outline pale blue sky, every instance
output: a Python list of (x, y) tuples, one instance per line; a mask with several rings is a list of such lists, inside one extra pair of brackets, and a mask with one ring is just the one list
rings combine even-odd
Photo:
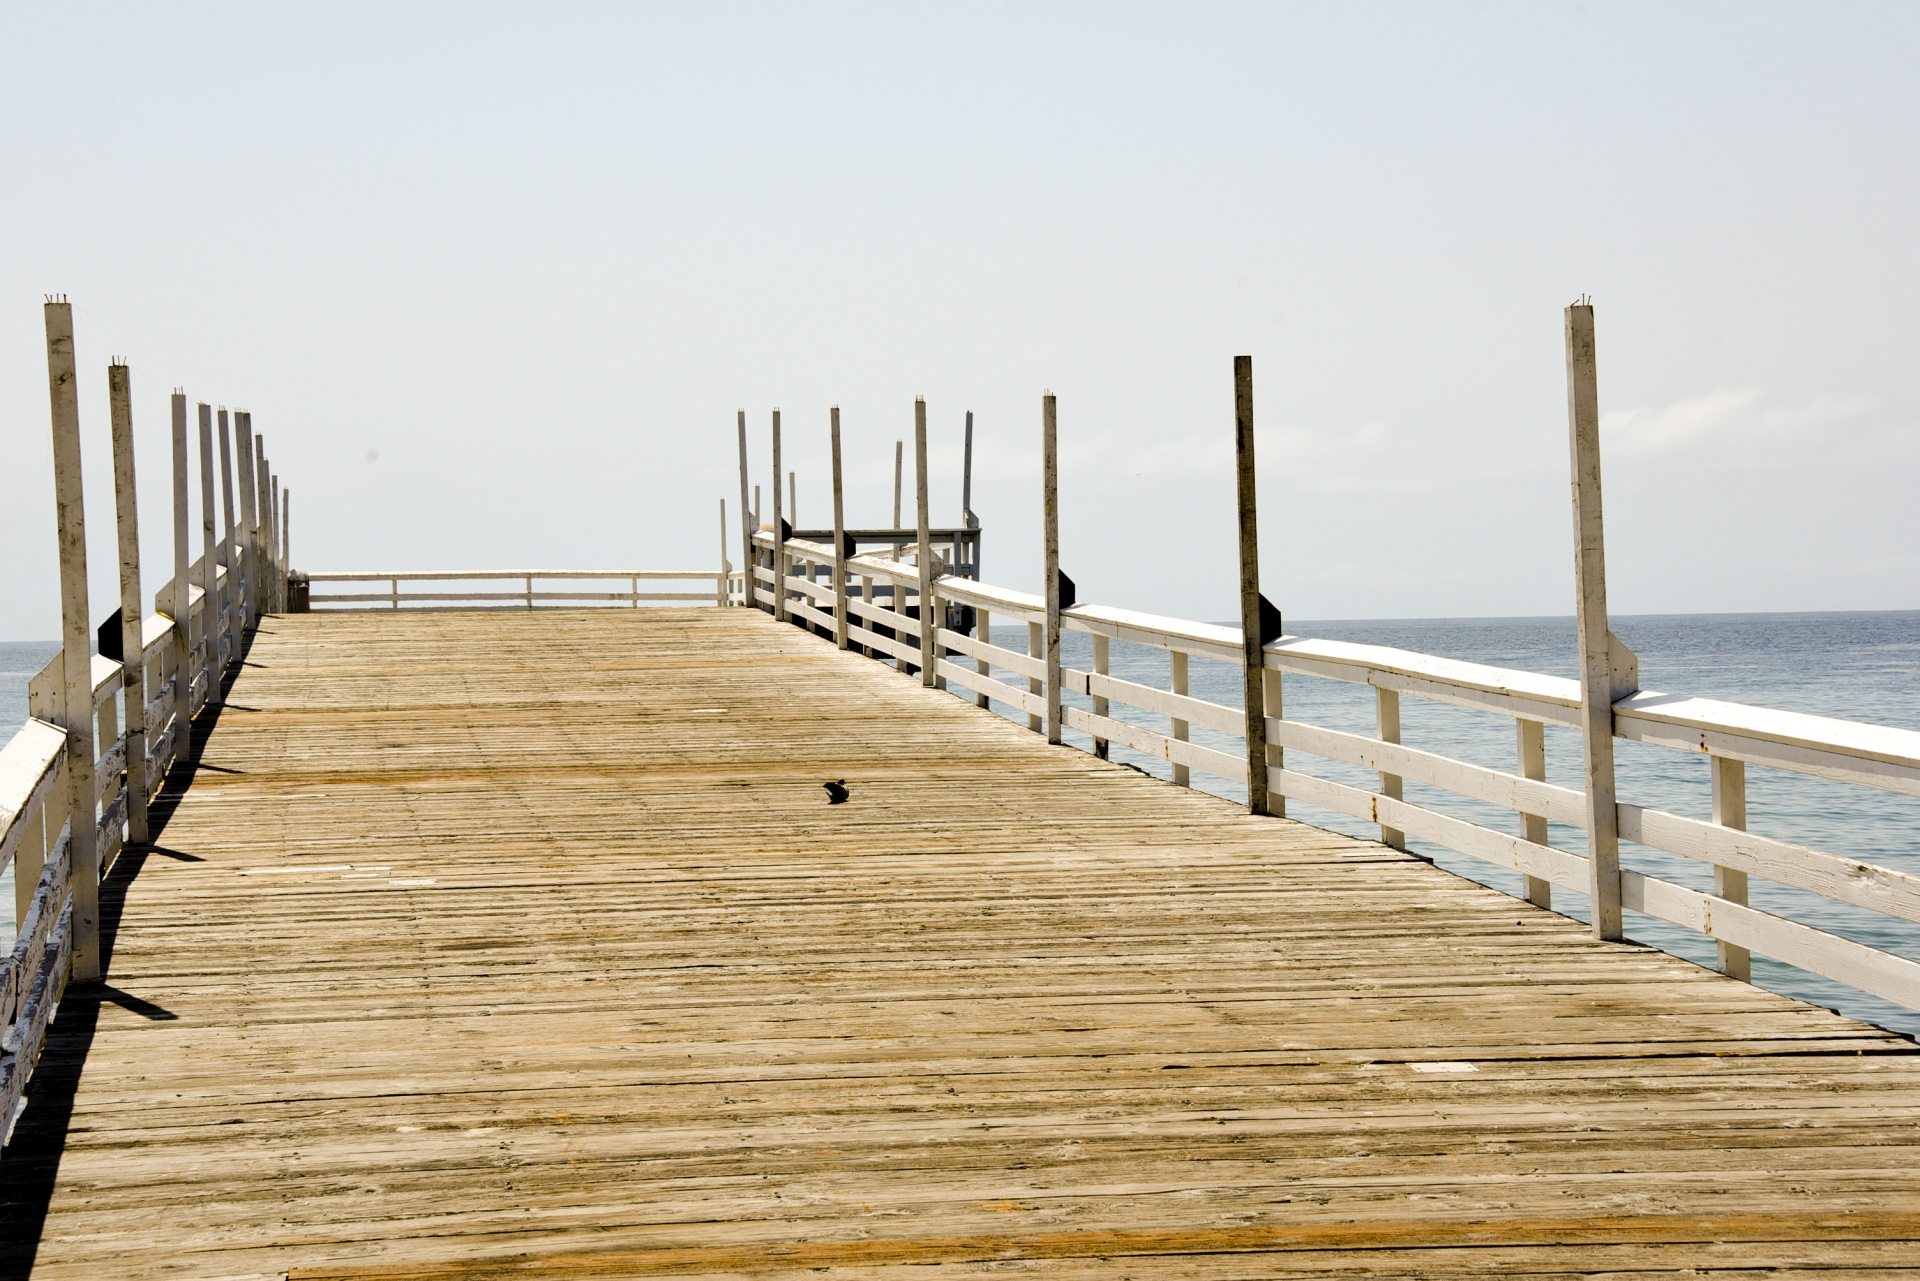
[(40, 296), (63, 290), (77, 303), (97, 602), (113, 600), (103, 367), (117, 353), (133, 365), (150, 581), (167, 560), (166, 392), (250, 407), (295, 498), (295, 561), (308, 568), (702, 567), (718, 560), (717, 499), (735, 495), (733, 411), (749, 409), (756, 476), (765, 480), (767, 410), (783, 407), (806, 522), (826, 516), (826, 406), (843, 406), (853, 519), (879, 520), (890, 502), (890, 448), (924, 393), (935, 432), (936, 520), (957, 515), (960, 416), (977, 412), (976, 496), (990, 581), (1037, 587), (1039, 393), (1060, 394), (1064, 559), (1087, 599), (1194, 617), (1232, 617), (1231, 357), (1256, 359), (1266, 591), (1296, 618), (1569, 613), (1572, 600), (1560, 309), (1584, 291), (1598, 307), (1613, 605), (1618, 612), (1920, 607), (1920, 398), (1914, 380), (1920, 264), (1920, 8), (1910, 5), (1025, 5), (55, 6), (6, 3), (0, 29), (0, 638), (51, 638), (58, 625)]

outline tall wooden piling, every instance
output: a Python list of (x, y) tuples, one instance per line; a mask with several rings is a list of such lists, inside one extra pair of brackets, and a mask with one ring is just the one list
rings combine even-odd
[(921, 675), (923, 686), (934, 687), (938, 684), (935, 658), (937, 651), (935, 635), (939, 620), (933, 590), (933, 561), (930, 530), (926, 413), (924, 398), (917, 397), (915, 403), (917, 549)]
[(72, 888), (71, 981), (77, 985), (96, 985), (101, 979), (98, 846), (92, 670), (93, 634), (90, 625), (76, 364), (71, 306), (66, 300), (48, 300), (45, 310), (62, 613), (61, 693), (60, 716), (66, 739), (65, 749)]
[(1565, 323), (1579, 652), (1582, 695), (1583, 757), (1592, 929), (1596, 939), (1619, 939), (1623, 933), (1614, 761), (1612, 704), (1616, 697), (1616, 666), (1606, 598), (1597, 381), (1593, 311), (1589, 304), (1577, 303), (1565, 308)]
[(1043, 522), (1045, 597), (1045, 630), (1043, 639), (1045, 672), (1045, 729), (1048, 743), (1059, 744), (1062, 740), (1062, 665), (1060, 657), (1061, 615), (1062, 611), (1058, 530), (1058, 477), (1056, 396), (1049, 391), (1043, 394)]
[(201, 489), (202, 561), (202, 595), (201, 608), (203, 653), (201, 661), (207, 676), (206, 699), (211, 700), (216, 696), (224, 660), (225, 634), (220, 617), (220, 597), (218, 593), (216, 530), (216, 501), (214, 488), (212, 410), (210, 404), (201, 401), (197, 407)]
[(835, 636), (837, 647), (845, 651), (849, 645), (847, 562), (844, 516), (840, 409), (833, 405), (830, 409), (830, 430), (834, 540), (833, 580), (834, 584)]
[(245, 615), (249, 620), (258, 614), (259, 568), (258, 510), (256, 476), (257, 468), (249, 413), (236, 409), (233, 414), (239, 511), (239, 521), (235, 537), (234, 555), (238, 568), (239, 593), (245, 602)]
[(256, 617), (272, 610), (271, 588), (274, 537), (271, 518), (272, 476), (269, 463), (264, 453), (264, 438), (255, 434), (254, 445), (256, 499), (255, 503), (256, 521), (253, 541), (254, 545), (252, 578)]
[(178, 728), (170, 760), (179, 761), (187, 753), (191, 712), (191, 691), (194, 675), (192, 661), (191, 589), (188, 579), (190, 561), (189, 536), (189, 497), (190, 483), (187, 432), (187, 401), (183, 390), (176, 390), (171, 397), (172, 499), (173, 569), (167, 609), (174, 621), (175, 659), (172, 689)]
[(240, 589), (241, 570), (238, 561), (238, 542), (229, 411), (222, 406), (217, 413), (223, 530), (220, 554), (226, 573), (221, 598), (227, 612), (225, 623), (225, 642), (229, 662), (238, 661), (245, 627)]
[(749, 507), (749, 468), (746, 415), (743, 407), (737, 414), (740, 491), (740, 510), (742, 526), (743, 568), (743, 597), (741, 604), (747, 607), (755, 607), (757, 600), (755, 573), (756, 557), (753, 542), (754, 511)]
[(782, 464), (781, 437), (781, 414), (779, 408), (773, 408), (771, 417), (772, 513), (772, 537), (775, 549), (772, 559), (774, 584), (773, 597), (773, 610), (776, 621), (787, 621), (787, 596), (786, 583), (787, 563), (780, 481)]
[(1253, 394), (1251, 356), (1239, 356), (1234, 359), (1237, 496), (1241, 616), (1243, 636), (1245, 731), (1248, 771), (1248, 806), (1252, 814), (1270, 813), (1267, 740), (1265, 720), (1267, 706), (1264, 662), (1265, 622), (1259, 576)]
[[(1516, 717), (1517, 758), (1521, 777), (1541, 781), (1546, 781), (1545, 727), (1542, 721)], [(1552, 901), (1552, 882), (1544, 877), (1525, 875), (1523, 888), (1526, 901), (1538, 907), (1550, 910)], [(1549, 842), (1548, 818), (1538, 814), (1522, 814), (1522, 835), (1527, 841), (1544, 846)]]
[(143, 846), (149, 841), (147, 771), (147, 749), (143, 609), (140, 570), (134, 448), (129, 367), (116, 361), (108, 370), (110, 421), (116, 504), (116, 525), (120, 598), (122, 673), (125, 713), (127, 818), (129, 842)]

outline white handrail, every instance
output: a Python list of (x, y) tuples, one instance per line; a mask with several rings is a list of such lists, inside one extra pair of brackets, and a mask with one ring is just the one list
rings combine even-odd
[[(1920, 922), (1920, 876), (1744, 831), (1744, 812), (1713, 824), (1621, 802), (1615, 806), (1623, 839), (1718, 867), (1726, 884), (1713, 895), (1636, 872), (1622, 873), (1625, 905), (1721, 940), (1724, 954), (1762, 953), (1920, 1010), (1920, 963), (1747, 905), (1744, 878), (1749, 874), (1902, 920)], [(1409, 835), (1513, 869), (1529, 878), (1528, 897), (1545, 907), (1547, 883), (1587, 891), (1585, 857), (1545, 844), (1545, 825), (1517, 837), (1399, 798), (1400, 781), (1412, 780), (1543, 820), (1584, 827), (1584, 793), (1406, 746), (1389, 737), (1369, 737), (1268, 716), (1271, 791), (1381, 825), (1385, 836)], [(1715, 757), (1716, 769), (1748, 762), (1920, 797), (1920, 732), (1643, 689), (1614, 702), (1615, 736)], [(1279, 673), (1340, 681), (1511, 717), (1521, 724), (1580, 726), (1580, 684), (1574, 680), (1379, 646), (1285, 635), (1263, 647), (1265, 667)], [(832, 582), (833, 548), (815, 541), (788, 538), (786, 606), (793, 621), (831, 637), (836, 600), (844, 592), (852, 647), (916, 672), (920, 658), (919, 577), (910, 550), (848, 557), (846, 581)], [(1043, 597), (945, 574), (931, 584), (938, 679), (971, 697), (997, 700), (1034, 720), (1045, 714), (1044, 661), (947, 627), (938, 606), (957, 605), (1032, 627), (1046, 617)], [(1245, 759), (1186, 741), (1190, 723), (1239, 736), (1246, 726), (1242, 710), (1092, 672), (1062, 668), (1062, 689), (1170, 719), (1168, 734), (1075, 706), (1064, 709), (1065, 725), (1173, 763), (1181, 782), (1193, 768), (1244, 787)], [(1241, 629), (1080, 603), (1060, 612), (1064, 628), (1166, 650), (1182, 679), (1189, 656), (1242, 663)], [(1378, 771), (1380, 791), (1334, 782), (1281, 764), (1287, 750)], [(764, 529), (752, 541), (768, 555), (753, 568), (757, 580), (775, 589), (775, 539)], [(991, 675), (994, 666), (1022, 677), (1025, 690)]]

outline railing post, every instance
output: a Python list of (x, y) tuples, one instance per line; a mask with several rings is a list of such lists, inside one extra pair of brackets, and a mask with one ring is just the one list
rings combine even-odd
[(122, 685), (125, 708), (127, 815), (129, 841), (142, 846), (149, 841), (147, 804), (144, 635), (135, 482), (135, 466), (129, 367), (116, 361), (108, 369), (111, 442), (114, 466), (121, 622)]
[(838, 405), (830, 407), (830, 421), (834, 547), (833, 577), (835, 597), (835, 639), (838, 649), (845, 650), (849, 647), (847, 556), (845, 541), (840, 411)]
[(1243, 634), (1245, 733), (1248, 770), (1248, 803), (1251, 814), (1270, 813), (1266, 723), (1267, 705), (1263, 645), (1268, 638), (1259, 578), (1253, 394), (1250, 356), (1238, 356), (1234, 360), (1238, 526), (1241, 618)]
[[(530, 612), (535, 606), (533, 589), (534, 575), (530, 573), (524, 576), (525, 606)], [(397, 579), (396, 581), (396, 609), (397, 607)]]
[[(1109, 637), (1104, 634), (1097, 633), (1092, 636), (1092, 673), (1097, 676), (1108, 675), (1109, 655)], [(1108, 698), (1099, 694), (1092, 694), (1091, 699), (1093, 716), (1104, 717), (1110, 715), (1110, 703)], [(1110, 758), (1110, 744), (1106, 738), (1094, 737), (1094, 755), (1099, 759), (1106, 760)]]
[(94, 722), (92, 695), (92, 632), (89, 613), (77, 377), (71, 307), (65, 300), (47, 302), (45, 310), (62, 611), (61, 698), (60, 715), (66, 743), (72, 898), (72, 982), (78, 985), (98, 984), (102, 976), (99, 934), (99, 854), (97, 840)]
[(936, 687), (936, 644), (937, 610), (933, 589), (933, 567), (930, 534), (926, 411), (924, 399), (916, 396), (915, 408), (917, 536), (917, 554), (921, 675), (923, 687)]
[(176, 390), (171, 399), (171, 432), (173, 487), (173, 570), (168, 607), (175, 624), (176, 658), (173, 680), (175, 735), (169, 765), (183, 758), (190, 750), (191, 703), (193, 642), (189, 574), (189, 470), (186, 399), (183, 391)]
[[(1030, 659), (1041, 660), (1045, 652), (1045, 631), (1042, 623), (1029, 621), (1028, 626), (1027, 652)], [(1027, 719), (1029, 731), (1037, 733), (1044, 732), (1047, 723), (1043, 716), (1029, 712)], [(1043, 695), (1047, 684), (1041, 677), (1029, 677), (1027, 685), (1029, 694)]]
[[(719, 502), (720, 524), (720, 545), (721, 549), (720, 568), (717, 585), (717, 605), (721, 607), (730, 605), (730, 589), (731, 567), (728, 551), (728, 535), (725, 498), (721, 498)], [(635, 605), (637, 608), (637, 579), (635, 589), (636, 596)]]
[[(975, 638), (983, 645), (991, 644), (991, 627), (989, 611), (980, 608), (976, 612)], [(991, 662), (985, 658), (975, 658), (975, 672), (981, 676), (991, 676)], [(973, 701), (977, 707), (984, 709), (990, 708), (990, 696), (984, 692), (975, 692)]]
[[(1738, 759), (1712, 754), (1712, 822), (1737, 831), (1746, 829), (1746, 786), (1745, 763)], [(1748, 949), (1717, 939), (1718, 965), (1723, 974), (1746, 981), (1751, 981), (1751, 955)], [(1715, 865), (1715, 894), (1732, 903), (1744, 905), (1748, 902), (1748, 876), (1746, 872)]]
[[(397, 576), (390, 579), (390, 608), (397, 611), (399, 607), (399, 580)], [(527, 603), (528, 607), (532, 608), (531, 591), (531, 578), (528, 577), (528, 594)]]
[(781, 416), (779, 408), (773, 408), (771, 420), (772, 511), (773, 567), (774, 589), (773, 610), (776, 621), (784, 622), (788, 620), (786, 579), (787, 571), (786, 542), (783, 529), (783, 508), (780, 482), (782, 461), (781, 440)]
[(1629, 653), (1610, 632), (1606, 594), (1597, 382), (1593, 308), (1578, 302), (1565, 309), (1565, 326), (1576, 569), (1578, 639), (1582, 694), (1582, 718), (1589, 872), (1593, 935), (1602, 940), (1620, 939), (1623, 933), (1614, 760), (1612, 704), (1637, 686), (1637, 671)]
[(233, 465), (229, 411), (223, 406), (217, 412), (221, 485), (221, 510), (224, 526), (221, 548), (221, 559), (226, 571), (222, 599), (225, 616), (225, 660), (222, 671), (224, 677), (226, 665), (239, 661), (245, 626), (245, 621), (240, 591), (242, 571), (238, 563), (238, 556)]
[(206, 402), (197, 405), (201, 487), (202, 567), (201, 632), (202, 636), (201, 670), (206, 674), (205, 702), (211, 702), (217, 695), (220, 675), (224, 668), (225, 640), (224, 625), (220, 616), (221, 602), (218, 587), (218, 557), (216, 541), (216, 501), (213, 477), (212, 408)]
[(755, 581), (756, 556), (753, 541), (753, 522), (754, 514), (748, 505), (749, 476), (745, 412), (743, 407), (737, 413), (740, 493), (740, 506), (742, 526), (744, 579), (742, 605), (751, 608), (757, 605), (757, 585)]
[[(902, 526), (903, 464), (903, 440), (896, 440), (896, 446), (894, 462), (894, 487), (892, 528), (897, 532)], [(893, 546), (893, 555), (897, 559), (904, 546), (896, 541)]]
[[(1399, 692), (1376, 686), (1377, 737), (1384, 743), (1398, 744), (1401, 740)], [(1403, 800), (1403, 785), (1401, 776), (1385, 771), (1379, 771), (1379, 794), (1394, 800)], [(1380, 823), (1380, 841), (1391, 848), (1405, 850), (1406, 839), (1402, 830)]]
[[(1170, 689), (1173, 694), (1188, 695), (1188, 654), (1182, 651), (1169, 651), (1170, 665)], [(1189, 721), (1179, 718), (1170, 718), (1170, 730), (1169, 737), (1176, 741), (1185, 742), (1189, 740)], [(1190, 766), (1175, 762), (1172, 766), (1172, 781), (1176, 786), (1190, 787)]]
[[(1544, 722), (1525, 718), (1516, 718), (1518, 764), (1521, 776), (1543, 782), (1546, 778)], [(1552, 899), (1552, 882), (1546, 878), (1527, 875), (1524, 879), (1525, 898), (1531, 905), (1550, 910)], [(1523, 838), (1534, 844), (1547, 845), (1549, 838), (1548, 821), (1545, 816), (1523, 813)]]

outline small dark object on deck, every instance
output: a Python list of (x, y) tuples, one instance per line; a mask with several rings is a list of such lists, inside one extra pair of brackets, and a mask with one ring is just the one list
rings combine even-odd
[(845, 779), (829, 782), (822, 784), (829, 796), (829, 803), (835, 805), (843, 803), (849, 799), (850, 792), (845, 783)]

